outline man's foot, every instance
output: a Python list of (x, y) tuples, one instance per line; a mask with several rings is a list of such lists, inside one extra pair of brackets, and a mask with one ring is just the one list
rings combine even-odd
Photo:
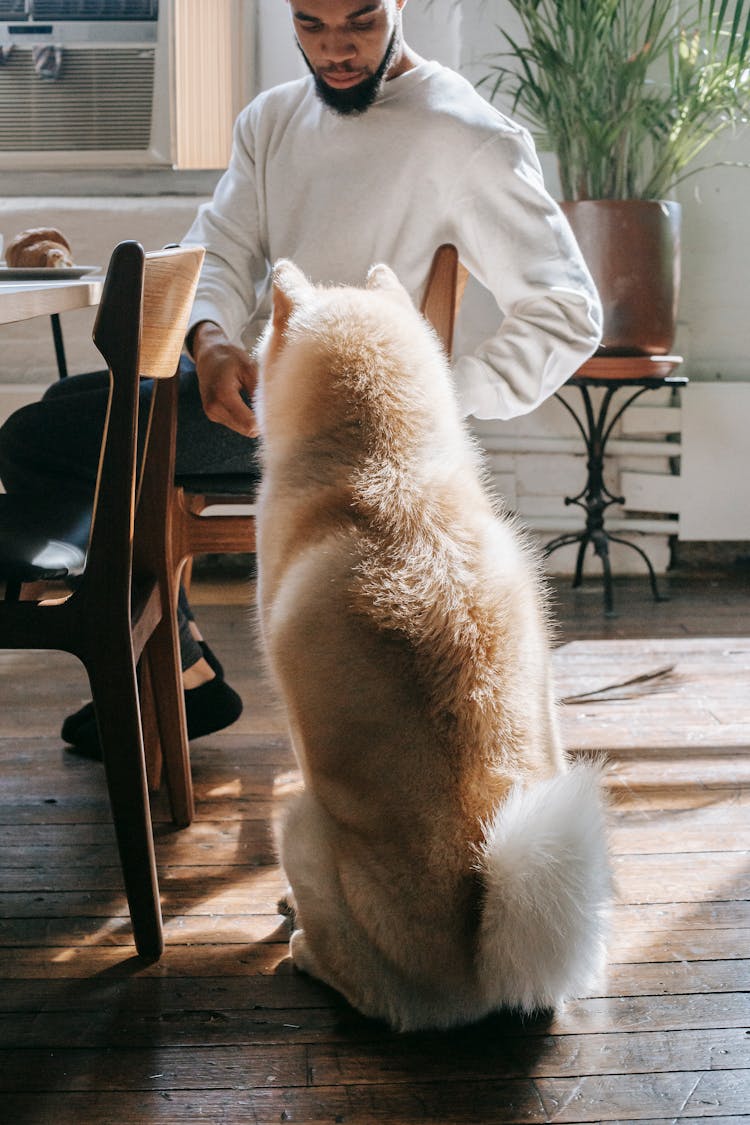
[(224, 669), (221, 663), (205, 641), (198, 638), (198, 644), (201, 649), (203, 657), (209, 665), (218, 679), (224, 679)]
[[(61, 736), (64, 742), (75, 745), (77, 741), (77, 733), (79, 729), (95, 720), (94, 703), (90, 701), (77, 711), (70, 715), (64, 720), (61, 730)], [(213, 671), (217, 679), (223, 680), (224, 670), (220, 662), (206, 642), (202, 641), (198, 642), (203, 654), (203, 658)], [(186, 691), (186, 711), (187, 709), (187, 695)]]
[[(241, 697), (223, 680), (217, 676), (193, 688), (184, 691), (188, 740), (191, 740), (224, 729), (240, 718), (243, 708)], [(93, 703), (88, 703), (74, 715), (68, 717), (63, 725), (62, 738), (70, 744), (68, 748), (71, 753), (101, 761), (101, 748)]]

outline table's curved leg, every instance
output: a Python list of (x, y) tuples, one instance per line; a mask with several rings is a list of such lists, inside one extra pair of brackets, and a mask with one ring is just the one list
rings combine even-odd
[(602, 564), (604, 588), (604, 610), (605, 616), (614, 616), (613, 602), (612, 574), (610, 565), (608, 542), (613, 538), (603, 529), (591, 536), (594, 549)]
[[(671, 371), (680, 361), (679, 357), (669, 357), (668, 375), (661, 373), (652, 377), (648, 371), (652, 358), (643, 358), (644, 368), (637, 378), (631, 372), (615, 379), (610, 368), (622, 361), (615, 359), (602, 360), (607, 375), (598, 379), (582, 370), (580, 379), (572, 378), (569, 383), (579, 391), (582, 410), (577, 410), (558, 392), (555, 396), (575, 422), (583, 440), (586, 453), (586, 478), (583, 488), (576, 495), (565, 498), (565, 505), (578, 505), (585, 513), (585, 525), (579, 532), (560, 535), (544, 547), (545, 558), (560, 547), (574, 543), (579, 544), (573, 587), (581, 586), (586, 547), (591, 543), (602, 564), (604, 580), (604, 611), (607, 616), (613, 616), (612, 572), (608, 545), (610, 541), (624, 544), (635, 550), (643, 559), (647, 567), (653, 596), (657, 600), (667, 600), (659, 591), (653, 566), (645, 551), (628, 540), (608, 533), (605, 526), (605, 513), (612, 504), (624, 504), (624, 498), (611, 492), (603, 479), (606, 448), (616, 426), (624, 413), (646, 390), (686, 384), (686, 378), (672, 376)], [(603, 388), (603, 395), (597, 403), (592, 398), (589, 387)], [(623, 401), (615, 402), (615, 395), (622, 390), (627, 392)]]
[(575, 589), (580, 587), (582, 583), (583, 568), (585, 552), (586, 548), (591, 540), (589, 533), (584, 533), (580, 538), (581, 540), (577, 556), (576, 564), (572, 586)]
[(608, 537), (612, 542), (617, 542), (630, 548), (637, 552), (643, 558), (648, 570), (649, 578), (654, 600), (659, 601), (665, 601), (669, 600), (669, 596), (659, 591), (655, 572), (650, 559), (644, 550), (632, 542), (621, 537), (609, 534)]
[(68, 374), (66, 356), (59, 313), (52, 313), (50, 317), (59, 378), (62, 379), (66, 378)]
[(552, 553), (561, 547), (575, 543), (581, 539), (585, 532), (569, 532), (564, 533), (547, 543), (543, 549), (543, 554), (545, 558), (549, 557)]

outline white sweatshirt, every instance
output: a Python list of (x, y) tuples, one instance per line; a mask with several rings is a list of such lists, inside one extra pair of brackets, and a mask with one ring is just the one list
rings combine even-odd
[(270, 266), (281, 257), (291, 258), (315, 283), (363, 284), (370, 265), (386, 261), (419, 305), (433, 252), (443, 242), (455, 243), (464, 266), (494, 297), (503, 316), (497, 332), (475, 351), (454, 360), (454, 377), (463, 412), (482, 418), (508, 418), (530, 411), (553, 392), (593, 353), (600, 339), (601, 311), (595, 288), (564, 216), (546, 191), (534, 147), (527, 131), (495, 110), (459, 75), (435, 62), (425, 62), (386, 83), (375, 104), (363, 114), (343, 117), (322, 105), (310, 76), (261, 93), (236, 120), (232, 159), (209, 204), (202, 207), (184, 242), (206, 245), (207, 254), (190, 323), (215, 320), (235, 342), (252, 347), (270, 312)]

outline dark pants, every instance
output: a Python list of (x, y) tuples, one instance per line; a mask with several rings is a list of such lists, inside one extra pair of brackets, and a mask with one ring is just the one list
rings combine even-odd
[[(69, 377), (50, 386), (41, 400), (17, 410), (0, 429), (0, 478), (8, 494), (79, 497), (83, 508), (92, 506), (109, 388), (109, 374), (105, 371)], [(259, 478), (257, 443), (207, 419), (202, 407), (194, 365), (184, 356), (180, 363), (176, 467), (176, 476), (237, 474)], [(203, 655), (189, 630), (190, 608), (182, 594), (178, 614), (182, 668), (188, 668)], [(144, 432), (151, 391), (151, 380), (142, 381), (139, 412), (139, 441)]]

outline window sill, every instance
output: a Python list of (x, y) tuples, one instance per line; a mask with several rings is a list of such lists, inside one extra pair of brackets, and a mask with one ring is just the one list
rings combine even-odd
[(222, 170), (176, 170), (168, 168), (120, 169), (107, 170), (11, 171), (3, 171), (3, 194), (7, 197), (158, 196), (164, 195), (211, 196)]

